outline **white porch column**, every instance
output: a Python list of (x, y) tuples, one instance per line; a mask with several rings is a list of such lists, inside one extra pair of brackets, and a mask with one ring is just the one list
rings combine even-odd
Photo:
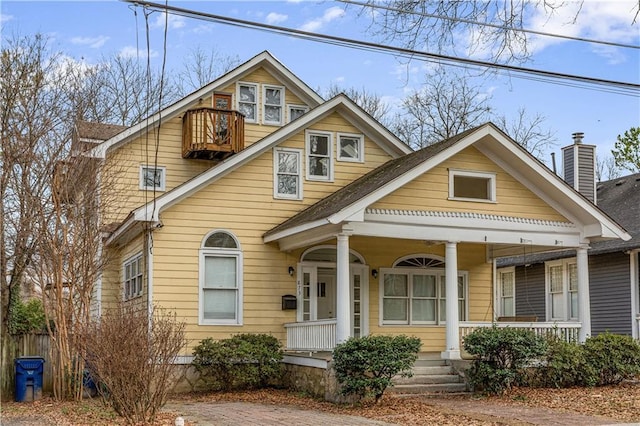
[(458, 286), (457, 249), (457, 242), (447, 242), (445, 253), (445, 271), (446, 293), (446, 350), (441, 353), (442, 359), (460, 359), (459, 332)]
[(588, 257), (587, 248), (583, 247), (577, 248), (576, 259), (578, 294), (578, 314), (581, 325), (579, 336), (579, 341), (584, 342), (587, 337), (591, 335), (591, 324), (590, 303)]
[(337, 237), (337, 273), (336, 296), (336, 344), (345, 342), (350, 336), (350, 290), (349, 267), (349, 236), (345, 234), (339, 234)]

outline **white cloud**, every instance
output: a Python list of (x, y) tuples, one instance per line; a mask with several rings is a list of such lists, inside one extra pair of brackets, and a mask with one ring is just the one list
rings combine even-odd
[(2, 14), (0, 14), (0, 23), (4, 23), (12, 20), (16, 18), (12, 15)]
[(100, 36), (96, 37), (73, 37), (70, 43), (78, 45), (83, 45), (87, 46), (91, 48), (101, 48), (108, 41), (110, 37), (106, 36)]
[[(138, 49), (133, 46), (127, 46), (123, 47), (117, 55), (124, 58), (147, 58), (147, 49)], [(148, 56), (153, 58), (158, 56), (158, 52), (152, 49)]]
[(335, 6), (328, 9), (326, 9), (322, 17), (318, 18), (312, 20), (307, 22), (300, 27), (300, 30), (309, 32), (313, 32), (317, 31), (328, 24), (337, 19), (341, 18), (345, 15), (345, 11), (341, 7)]
[(152, 26), (155, 28), (164, 28), (166, 21), (168, 24), (168, 29), (178, 29), (183, 28), (186, 24), (186, 18), (176, 15), (169, 14), (167, 19), (167, 14), (163, 12), (158, 14), (155, 21)]
[(266, 17), (265, 21), (266, 23), (271, 25), (278, 24), (285, 22), (288, 18), (288, 16), (284, 14), (280, 14), (275, 12), (270, 12)]
[(344, 76), (340, 76), (333, 79), (334, 83), (338, 84), (343, 83), (347, 80), (346, 79)]

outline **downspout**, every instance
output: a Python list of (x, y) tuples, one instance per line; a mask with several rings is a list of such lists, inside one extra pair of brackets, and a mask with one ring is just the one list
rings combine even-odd
[(152, 247), (153, 241), (152, 232), (149, 227), (147, 230), (147, 280), (147, 296), (148, 310), (150, 316), (153, 311), (153, 252)]
[(635, 339), (640, 339), (640, 270), (639, 259), (640, 253), (640, 249), (634, 249), (629, 252), (630, 262), (631, 308), (631, 321), (632, 337)]

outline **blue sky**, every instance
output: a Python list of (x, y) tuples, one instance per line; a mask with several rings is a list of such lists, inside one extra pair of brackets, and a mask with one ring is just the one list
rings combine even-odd
[[(401, 63), (393, 56), (297, 39), (291, 37), (170, 15), (166, 53), (168, 68), (178, 67), (183, 57), (196, 45), (207, 51), (212, 47), (224, 55), (233, 55), (244, 61), (264, 50), (268, 50), (314, 89), (325, 88), (334, 83), (344, 87), (366, 88), (394, 105), (410, 90), (421, 83), (426, 65), (421, 62)], [(49, 36), (52, 48), (61, 50), (76, 60), (92, 64), (111, 54), (132, 55), (147, 56), (144, 12), (138, 7), (136, 16), (130, 4), (116, 1), (1, 1), (2, 38), (16, 34), (25, 35), (40, 32)], [(484, 84), (483, 91), (492, 96), (491, 104), (501, 113), (511, 117), (521, 106), (530, 114), (543, 114), (546, 118), (546, 125), (556, 133), (558, 145), (552, 150), (559, 154), (561, 147), (571, 143), (571, 133), (578, 131), (585, 132), (584, 143), (598, 145), (598, 156), (608, 155), (618, 135), (640, 123), (640, 91), (633, 97), (500, 75)], [(356, 9), (337, 2), (285, 1), (170, 1), (171, 5), (219, 15), (368, 41), (377, 41), (365, 32), (369, 20), (357, 15)], [(640, 49), (619, 48), (536, 36), (533, 40), (533, 61), (525, 67), (640, 84)], [(572, 16), (570, 8), (550, 19), (531, 14), (525, 27), (534, 30), (640, 46), (640, 23), (631, 25), (638, 6), (637, 0), (619, 1), (601, 1), (585, 0), (577, 24), (567, 24)], [(155, 11), (149, 18), (151, 60), (158, 66), (163, 56), (164, 17)], [(475, 52), (476, 59), (482, 59), (482, 52)]]

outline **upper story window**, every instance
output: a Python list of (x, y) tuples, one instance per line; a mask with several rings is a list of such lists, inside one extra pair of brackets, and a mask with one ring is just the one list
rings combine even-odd
[(284, 121), (284, 108), (285, 88), (281, 86), (277, 86), (263, 85), (263, 124), (282, 125)]
[(165, 182), (166, 168), (162, 166), (144, 166), (144, 165), (140, 167), (139, 188), (143, 190), (165, 191)]
[(496, 177), (495, 173), (460, 170), (449, 169), (449, 199), (467, 201), (496, 202)]
[(307, 180), (329, 181), (333, 181), (332, 158), (332, 134), (329, 132), (311, 131), (307, 131), (306, 136)]
[(288, 112), (289, 122), (293, 121), (306, 113), (310, 109), (306, 106), (302, 105), (288, 105)]
[(551, 321), (558, 320), (556, 321), (578, 320), (578, 296), (577, 265), (575, 259), (546, 262), (545, 268), (546, 272), (547, 304), (547, 319)]
[(236, 325), (242, 324), (242, 252), (236, 237), (226, 231), (218, 230), (212, 232), (206, 236), (201, 247), (200, 254), (199, 289), (199, 324)]
[(237, 91), (238, 109), (245, 117), (245, 122), (257, 122), (258, 89), (258, 85), (253, 83), (249, 83), (237, 82)]
[(128, 300), (142, 295), (143, 279), (143, 257), (141, 252), (124, 262), (123, 267), (123, 276), (124, 300)]
[(338, 154), (338, 161), (360, 162), (364, 161), (364, 135), (338, 133), (337, 137), (338, 141), (338, 146), (337, 150)]
[(294, 199), (298, 200), (302, 198), (301, 167), (301, 159), (302, 155), (301, 150), (286, 148), (274, 148), (274, 198)]
[(511, 317), (516, 316), (515, 301), (515, 267), (511, 267), (497, 270), (498, 280), (498, 316), (502, 316)]

